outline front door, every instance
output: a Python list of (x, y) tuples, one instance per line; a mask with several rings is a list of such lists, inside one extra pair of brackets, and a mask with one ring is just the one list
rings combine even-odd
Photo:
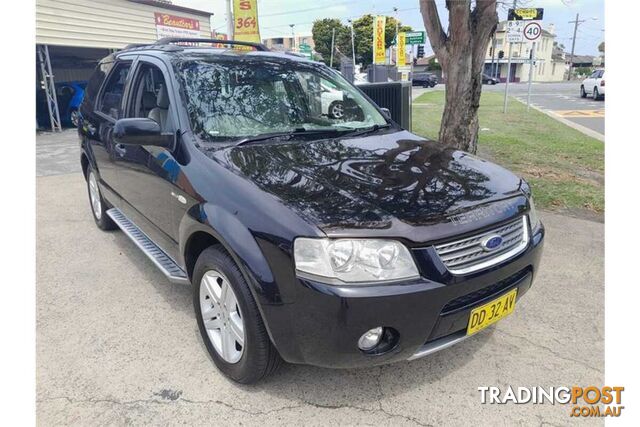
[[(123, 200), (123, 208), (127, 216), (170, 255), (177, 259), (178, 225), (176, 219), (176, 205), (182, 201), (175, 185), (180, 174), (180, 165), (175, 159), (171, 148), (153, 146), (119, 145), (115, 146), (119, 154), (118, 165), (117, 189)], [(158, 122), (163, 133), (176, 134), (178, 129), (171, 81), (168, 77), (167, 71), (163, 63), (152, 58), (146, 59), (140, 58), (137, 63), (131, 86), (127, 97), (126, 118), (147, 118)]]

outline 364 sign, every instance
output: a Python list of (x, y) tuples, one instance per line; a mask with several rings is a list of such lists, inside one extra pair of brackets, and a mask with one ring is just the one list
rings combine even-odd
[(234, 14), (234, 32), (233, 39), (237, 40), (257, 43), (261, 42), (259, 31), (258, 21), (257, 0), (234, 0), (233, 4)]

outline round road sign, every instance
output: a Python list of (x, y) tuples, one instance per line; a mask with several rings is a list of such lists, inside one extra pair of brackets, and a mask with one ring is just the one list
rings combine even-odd
[(536, 22), (531, 22), (526, 24), (523, 31), (524, 36), (527, 41), (537, 41), (540, 37), (542, 33), (542, 28), (540, 24)]

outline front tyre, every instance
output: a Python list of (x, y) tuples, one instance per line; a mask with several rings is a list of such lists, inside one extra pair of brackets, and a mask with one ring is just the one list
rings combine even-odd
[(235, 262), (221, 246), (217, 245), (205, 249), (198, 258), (193, 272), (194, 304), (198, 326), (206, 347), (217, 368), (234, 381), (247, 384), (256, 382), (269, 375), (277, 369), (281, 363), (280, 357), (270, 340), (255, 301), (245, 280)]
[(100, 192), (97, 176), (92, 167), (89, 167), (87, 178), (87, 185), (90, 204), (93, 217), (96, 224), (99, 228), (105, 231), (113, 230), (118, 228), (117, 226), (106, 213), (107, 206)]
[(587, 96), (587, 94), (584, 88), (584, 86), (581, 86), (580, 89), (580, 94), (581, 98), (586, 98)]

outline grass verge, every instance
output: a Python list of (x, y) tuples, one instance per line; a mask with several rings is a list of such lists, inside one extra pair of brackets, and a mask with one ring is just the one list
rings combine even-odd
[[(511, 97), (507, 114), (502, 113), (503, 95), (499, 93), (484, 92), (481, 98), (479, 113), (480, 129), (478, 148), (478, 155), (491, 160), (508, 168), (525, 178), (532, 187), (537, 206), (549, 210), (602, 220), (604, 211), (604, 144), (533, 109), (527, 112), (524, 105)], [(414, 101), (413, 116), (413, 133), (432, 139), (437, 139), (444, 105), (444, 91), (434, 91), (423, 94)]]

